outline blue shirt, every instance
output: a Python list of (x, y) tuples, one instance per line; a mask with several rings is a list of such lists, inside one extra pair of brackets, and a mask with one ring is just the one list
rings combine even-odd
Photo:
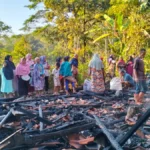
[(68, 62), (64, 62), (61, 64), (60, 71), (60, 75), (64, 76), (65, 77), (72, 76), (71, 68), (71, 64)]
[(72, 64), (70, 65), (73, 65), (78, 68), (78, 59), (77, 58), (73, 58), (70, 63)]
[(126, 81), (130, 83), (130, 84), (134, 86), (134, 81), (132, 77), (127, 73), (125, 73), (124, 77), (124, 81)]

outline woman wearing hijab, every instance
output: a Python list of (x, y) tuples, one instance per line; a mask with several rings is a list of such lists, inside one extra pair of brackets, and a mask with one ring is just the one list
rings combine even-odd
[(27, 96), (28, 94), (28, 86), (30, 78), (29, 73), (30, 75), (30, 68), (29, 66), (26, 62), (26, 58), (21, 58), (21, 60), (19, 64), (17, 65), (16, 70), (16, 74), (18, 78), (18, 90), (19, 96)]
[(27, 63), (30, 67), (34, 65), (34, 61), (32, 59), (32, 54), (28, 53), (26, 56), (26, 65)]
[(14, 92), (13, 87), (12, 81), (14, 77), (13, 70), (9, 64), (9, 63), (6, 59), (3, 66), (3, 67), (0, 72), (1, 76), (1, 92), (4, 93), (4, 98), (7, 98), (7, 96), (12, 97), (12, 93)]
[(30, 69), (30, 80), (28, 89), (29, 95), (30, 97), (34, 91), (33, 79), (33, 75), (34, 61), (32, 59), (32, 54), (27, 54), (26, 57), (26, 63), (29, 65)]
[(48, 92), (49, 86), (49, 74), (50, 66), (46, 60), (46, 56), (41, 56), (40, 58), (40, 62), (43, 66), (44, 67), (45, 79), (45, 91)]
[(9, 65), (14, 71), (16, 68), (13, 62), (12, 61), (12, 56), (11, 55), (7, 55), (5, 58), (5, 60), (7, 60), (9, 64)]
[(16, 92), (17, 94), (18, 88), (18, 80), (16, 76), (16, 68), (14, 62), (13, 64), (12, 56), (11, 55), (7, 55), (5, 58), (5, 60), (7, 60), (9, 65), (12, 69), (13, 71), (14, 77), (12, 81), (14, 92)]
[(69, 61), (69, 56), (66, 56), (64, 59), (64, 61), (61, 66), (60, 69), (60, 75), (62, 75), (65, 81), (66, 95), (69, 95), (69, 83), (71, 83), (73, 88), (73, 93), (76, 93), (75, 87), (75, 83), (76, 81), (72, 75), (71, 69), (71, 65)]
[(94, 54), (93, 58), (92, 59), (89, 64), (89, 73), (91, 76), (91, 89), (92, 91), (97, 93), (99, 92), (103, 92), (105, 91), (104, 76), (104, 66), (102, 62), (99, 58), (98, 54)]
[(45, 80), (44, 69), (43, 65), (40, 63), (40, 58), (38, 57), (35, 58), (35, 63), (33, 73), (34, 73), (33, 78), (34, 86), (36, 93), (37, 98), (39, 96), (41, 96), (44, 89)]
[(130, 56), (128, 61), (126, 65), (126, 72), (130, 75), (132, 76), (133, 74), (133, 68), (134, 60), (132, 56)]

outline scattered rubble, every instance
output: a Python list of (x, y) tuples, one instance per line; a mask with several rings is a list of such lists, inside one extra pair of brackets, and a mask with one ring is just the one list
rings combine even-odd
[(75, 149), (86, 150), (102, 150), (100, 149), (108, 150), (115, 149), (120, 150), (124, 149), (127, 150), (134, 149), (138, 150), (143, 149), (150, 148), (150, 120), (148, 119), (150, 115), (150, 109), (130, 103), (130, 99), (132, 94), (131, 91), (125, 91), (120, 96), (116, 96), (114, 91), (108, 91), (104, 93), (95, 93), (88, 91), (81, 91), (76, 94), (69, 96), (62, 95), (58, 96), (49, 95), (36, 99), (25, 100), (3, 99), (0, 100), (0, 149), (9, 150), (33, 150), (37, 149), (44, 150), (71, 150)]

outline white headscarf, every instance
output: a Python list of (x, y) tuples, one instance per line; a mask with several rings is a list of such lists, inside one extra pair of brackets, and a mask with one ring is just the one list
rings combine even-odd
[(92, 68), (96, 69), (97, 70), (102, 70), (103, 67), (104, 69), (104, 66), (101, 60), (102, 59), (100, 59), (98, 54), (94, 54), (92, 59), (89, 64), (89, 67)]

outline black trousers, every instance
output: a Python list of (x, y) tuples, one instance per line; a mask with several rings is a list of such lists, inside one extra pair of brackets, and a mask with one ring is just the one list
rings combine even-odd
[(47, 75), (45, 78), (45, 91), (48, 91), (49, 87), (49, 77)]
[(21, 79), (23, 78), (19, 77), (18, 78), (18, 90), (19, 96), (27, 96), (28, 94), (28, 89), (29, 81), (25, 81)]

